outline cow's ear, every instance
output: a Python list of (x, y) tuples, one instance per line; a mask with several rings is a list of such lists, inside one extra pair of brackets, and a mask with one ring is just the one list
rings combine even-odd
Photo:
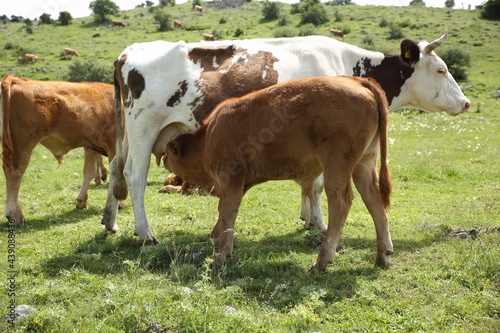
[(405, 62), (409, 64), (413, 64), (419, 61), (420, 54), (420, 50), (417, 44), (413, 41), (408, 39), (405, 39), (401, 41), (401, 51), (400, 58)]
[(167, 150), (175, 156), (180, 157), (181, 155), (181, 148), (178, 142), (176, 141), (170, 141), (167, 145)]

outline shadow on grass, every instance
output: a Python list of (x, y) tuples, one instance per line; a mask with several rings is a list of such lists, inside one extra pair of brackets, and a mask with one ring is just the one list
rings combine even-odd
[[(326, 299), (334, 301), (353, 297), (359, 289), (360, 281), (373, 280), (378, 278), (383, 269), (374, 266), (376, 251), (375, 237), (343, 238), (337, 256), (327, 273), (316, 272), (309, 275), (309, 254), (314, 258), (318, 254), (322, 236), (319, 232), (296, 229), (278, 237), (266, 237), (258, 241), (249, 239), (242, 235), (236, 237), (233, 255), (222, 268), (210, 267), (211, 281), (219, 288), (237, 285), (249, 296), (260, 299), (277, 308), (282, 308), (297, 305), (307, 288), (314, 290), (319, 289), (326, 290)], [(208, 239), (208, 233), (185, 231), (175, 231), (167, 237), (160, 238), (160, 244), (153, 246), (142, 246), (135, 235), (127, 234), (112, 235), (105, 231), (97, 233), (86, 242), (77, 245), (72, 253), (56, 256), (41, 262), (40, 269), (45, 275), (56, 277), (63, 271), (78, 269), (103, 278), (109, 274), (130, 276), (132, 280), (143, 274), (158, 274), (184, 285), (192, 285), (201, 280), (206, 271), (207, 259), (212, 258), (217, 249), (217, 243)], [(406, 251), (413, 251), (430, 246), (436, 242), (445, 239), (441, 234), (430, 235), (419, 241), (404, 240), (396, 241), (396, 253), (400, 254)], [(342, 252), (365, 249), (373, 250), (364, 259), (366, 263), (359, 265), (353, 265), (342, 259)]]

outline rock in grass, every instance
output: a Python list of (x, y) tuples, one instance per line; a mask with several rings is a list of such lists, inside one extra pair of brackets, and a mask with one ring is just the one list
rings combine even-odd
[(9, 312), (5, 318), (6, 321), (13, 322), (21, 318), (27, 317), (32, 313), (36, 311), (36, 309), (28, 305), (22, 304), (24, 305), (19, 305), (17, 306)]

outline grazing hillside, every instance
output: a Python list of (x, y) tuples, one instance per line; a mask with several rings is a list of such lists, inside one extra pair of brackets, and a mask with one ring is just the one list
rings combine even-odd
[[(109, 185), (90, 185), (87, 210), (75, 210), (75, 202), (81, 183), (83, 149), (71, 151), (60, 165), (43, 146), (35, 148), (19, 195), (26, 221), (21, 228), (9, 229), (4, 219), (0, 239), (0, 275), (4, 282), (0, 290), (1, 318), (8, 314), (11, 304), (33, 306), (37, 311), (11, 325), (1, 319), (0, 330), (15, 332), (390, 332), (498, 332), (500, 325), (500, 99), (492, 96), (500, 87), (500, 22), (480, 20), (478, 11), (455, 10), (419, 7), (325, 6), (328, 22), (318, 26), (300, 25), (301, 13), (291, 13), (293, 6), (284, 4), (279, 19), (263, 19), (264, 2), (229, 1), (239, 7), (214, 8), (204, 4), (205, 14), (193, 11), (191, 2), (166, 8), (172, 20), (181, 20), (183, 27), (162, 32), (146, 7), (121, 13), (105, 24), (95, 24), (92, 17), (74, 19), (70, 26), (34, 23), (30, 34), (23, 23), (0, 24), (0, 73), (44, 80), (64, 80), (90, 71), (111, 83), (114, 59), (131, 43), (159, 40), (196, 42), (207, 32), (222, 40), (315, 34), (329, 36), (329, 28), (341, 29), (345, 34), (344, 42), (388, 53), (398, 53), (401, 38), (435, 40), (448, 28), (450, 38), (435, 52), (452, 60), (464, 60), (467, 80), (459, 82), (472, 105), (469, 111), (456, 117), (408, 110), (392, 113), (389, 122), (389, 167), (395, 184), (388, 215), (394, 249), (389, 270), (375, 267), (376, 237), (371, 218), (355, 189), (355, 197), (334, 261), (325, 273), (307, 273), (316, 258), (324, 235), (314, 230), (304, 230), (300, 216), (300, 188), (293, 181), (271, 182), (254, 187), (244, 197), (236, 223), (233, 255), (223, 267), (216, 268), (211, 264), (218, 245), (207, 238), (217, 220), (217, 201), (214, 197), (170, 195), (157, 193), (169, 173), (152, 162), (145, 197), (146, 211), (159, 245), (142, 247), (134, 233), (134, 215), (129, 199), (117, 218), (121, 231), (113, 236), (100, 224)], [(18, 57), (36, 53), (38, 62), (18, 65)], [(5, 205), (5, 177), (0, 175), (0, 205)], [(64, 48), (75, 49), (80, 56), (64, 55)], [(125, 27), (111, 26), (111, 20), (123, 20)], [(322, 196), (323, 212), (327, 213), (326, 196)]]

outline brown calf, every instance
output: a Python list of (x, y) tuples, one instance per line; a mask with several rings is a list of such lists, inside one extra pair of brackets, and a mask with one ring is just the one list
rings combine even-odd
[(330, 36), (334, 36), (339, 37), (344, 39), (344, 35), (342, 31), (340, 30), (334, 29), (330, 29), (329, 32), (330, 32)]
[(179, 20), (175, 20), (173, 21), (174, 27), (177, 27), (182, 28), (183, 26), (181, 21)]
[(22, 179), (27, 167), (33, 150), (37, 144), (41, 144), (51, 151), (59, 163), (68, 151), (80, 147), (85, 149), (83, 179), (82, 186), (77, 198), (76, 208), (86, 208), (88, 186), (91, 179), (97, 176), (100, 168), (102, 174), (101, 179), (107, 177), (107, 171), (103, 165), (101, 154), (113, 158), (115, 154), (116, 133), (113, 92), (113, 85), (98, 83), (76, 83), (53, 81), (39, 81), (14, 77), (5, 75), (1, 84), (1, 138), (3, 151), (2, 158), (7, 190), (6, 203), (6, 216), (11, 224), (20, 225), (24, 220), (18, 197)]
[(119, 27), (125, 27), (125, 26), (124, 22), (117, 20), (112, 20), (112, 27), (118, 26)]
[(204, 13), (204, 10), (202, 6), (196, 5), (194, 6), (194, 10), (202, 14)]
[(65, 48), (64, 51), (64, 55), (79, 56), (78, 52), (76, 50), (69, 48)]
[[(235, 219), (243, 196), (252, 186), (270, 180), (292, 179), (301, 184), (303, 191), (311, 188), (315, 179), (323, 173), (325, 190), (328, 200), (329, 221), (325, 239), (316, 262), (311, 269), (326, 270), (328, 264), (332, 262), (339, 239), (353, 199), (351, 176), (375, 223), (378, 253), (376, 263), (388, 267), (393, 249), (385, 210), (389, 207), (392, 184), (387, 165), (387, 133), (388, 107), (385, 93), (374, 80), (350, 77), (316, 77), (285, 82), (220, 104), (204, 122), (201, 128), (193, 134), (183, 134), (168, 143), (164, 159), (164, 166), (188, 182), (198, 185), (207, 192), (220, 198), (219, 207), (219, 219), (210, 236), (221, 239), (215, 263), (220, 265), (232, 254)], [(376, 163), (379, 150), (381, 154), (381, 164), (379, 176), (376, 171)]]
[(215, 36), (211, 34), (207, 34), (207, 33), (203, 35), (203, 40), (206, 41), (215, 41)]

